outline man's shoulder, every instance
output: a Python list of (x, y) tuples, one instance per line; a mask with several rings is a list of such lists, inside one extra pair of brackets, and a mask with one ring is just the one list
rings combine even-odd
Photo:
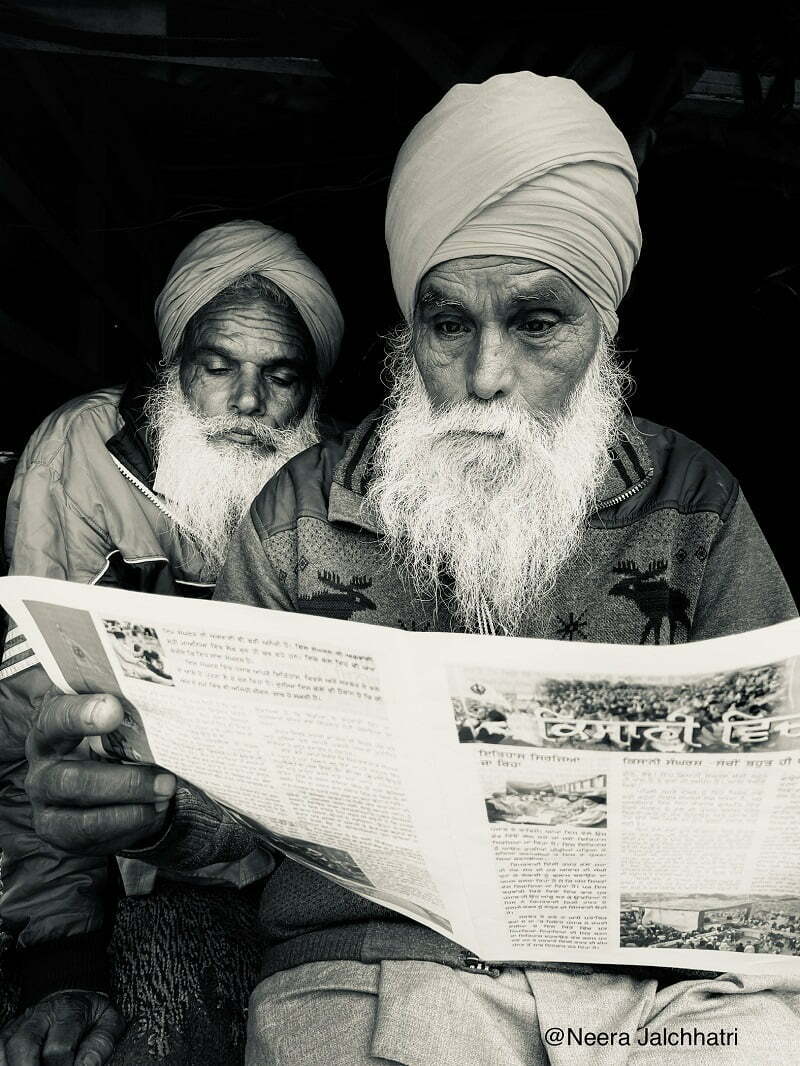
[(267, 483), (252, 502), (251, 513), (255, 525), (261, 535), (269, 535), (295, 526), (299, 518), (316, 518), (322, 521), (327, 521), (330, 492), (336, 469), (346, 453), (351, 431), (340, 437), (322, 440), (289, 460)]
[(679, 431), (637, 416), (633, 418), (633, 427), (645, 444), (652, 462), (652, 474), (644, 490), (630, 500), (631, 509), (648, 511), (660, 508), (671, 508), (684, 513), (713, 512), (726, 521), (737, 498), (739, 486), (738, 481), (726, 466), (706, 448)]
[(374, 446), (382, 409), (378, 408), (356, 425), (328, 422), (321, 441), (300, 453), (287, 462), (262, 489), (253, 502), (250, 513), (257, 531), (262, 538), (295, 527), (299, 518), (312, 518), (328, 523), (332, 490), (336, 488), (349, 501), (347, 511), (352, 513), (346, 521), (356, 521), (363, 492), (363, 468), (369, 465), (370, 448)]
[(68, 442), (80, 437), (86, 444), (92, 439), (105, 440), (119, 428), (119, 405), (124, 386), (111, 386), (71, 399), (46, 417), (31, 436), (23, 454), (23, 461), (46, 463), (52, 462), (61, 452)]

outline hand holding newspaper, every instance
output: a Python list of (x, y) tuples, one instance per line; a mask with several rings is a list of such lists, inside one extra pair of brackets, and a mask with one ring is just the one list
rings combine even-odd
[(345, 887), (434, 929), (490, 961), (578, 961), (761, 973), (800, 972), (800, 620), (714, 641), (671, 647), (636, 647), (452, 634), (419, 633), (220, 603), (198, 602), (35, 578), (0, 578), (0, 602), (22, 628), (54, 683), (66, 692), (112, 692), (125, 700), (126, 720), (105, 745), (120, 759), (157, 762), (234, 810), (275, 847)]

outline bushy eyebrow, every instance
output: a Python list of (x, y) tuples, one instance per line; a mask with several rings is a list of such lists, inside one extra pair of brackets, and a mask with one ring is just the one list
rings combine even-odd
[(195, 357), (203, 355), (211, 355), (226, 359), (231, 360), (231, 353), (222, 346), (213, 344), (203, 344), (195, 347), (191, 354)]
[[(530, 302), (539, 304), (568, 302), (571, 298), (569, 291), (561, 286), (544, 283), (538, 284), (533, 284), (510, 294), (509, 301), (510, 305), (522, 304)], [(419, 304), (424, 310), (432, 312), (448, 309), (456, 310), (468, 314), (469, 310), (462, 302), (445, 294), (440, 290), (431, 286), (422, 293), (419, 299)]]
[(569, 299), (569, 294), (566, 292), (557, 288), (546, 285), (542, 285), (533, 287), (524, 291), (513, 293), (512, 302), (521, 302), (534, 301), (539, 303), (548, 302), (553, 302), (558, 303), (565, 299)]
[(467, 314), (467, 308), (459, 301), (446, 295), (437, 289), (430, 287), (425, 290), (420, 297), (419, 303), (425, 310), (434, 311), (446, 309), (455, 309)]
[[(236, 363), (240, 361), (235, 358), (235, 354), (227, 350), (222, 346), (206, 344), (196, 348), (192, 354), (195, 359), (204, 355), (209, 355), (224, 359), (230, 363)], [(293, 353), (281, 356), (265, 361), (261, 366), (271, 368), (284, 366), (288, 368), (296, 369), (305, 362), (302, 355)]]

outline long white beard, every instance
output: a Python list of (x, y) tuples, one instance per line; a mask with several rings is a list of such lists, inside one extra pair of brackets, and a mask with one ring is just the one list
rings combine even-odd
[[(271, 429), (254, 418), (230, 415), (204, 417), (197, 415), (187, 402), (180, 384), (178, 367), (173, 367), (150, 393), (145, 409), (157, 464), (154, 488), (166, 498), (171, 515), (196, 545), (205, 563), (203, 577), (213, 581), (218, 576), (233, 532), (259, 490), (290, 458), (319, 440), (316, 427), (318, 395), (314, 394), (302, 419), (291, 427), (279, 430)], [(220, 434), (237, 428), (257, 436), (258, 444), (244, 445), (223, 439)]]
[(559, 418), (537, 418), (513, 400), (467, 400), (434, 410), (414, 361), (411, 337), (406, 330), (393, 342), (388, 361), (394, 381), (389, 398), (390, 411), (383, 425), (375, 459), (376, 475), (369, 489), (366, 504), (377, 516), (385, 532), (384, 545), (418, 594), (438, 602), (443, 596), (456, 622), (468, 631), (515, 633), (525, 613), (538, 611), (566, 563), (575, 553), (609, 461), (607, 453), (619, 429), (628, 375), (614, 360), (610, 343), (603, 339), (588, 370)]

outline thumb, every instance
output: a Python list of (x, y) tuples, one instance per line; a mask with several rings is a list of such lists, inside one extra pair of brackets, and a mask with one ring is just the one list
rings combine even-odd
[(29, 755), (42, 757), (67, 754), (78, 746), (85, 737), (110, 732), (121, 724), (123, 717), (123, 710), (118, 698), (109, 694), (78, 695), (48, 692), (42, 700), (40, 713), (29, 739)]

